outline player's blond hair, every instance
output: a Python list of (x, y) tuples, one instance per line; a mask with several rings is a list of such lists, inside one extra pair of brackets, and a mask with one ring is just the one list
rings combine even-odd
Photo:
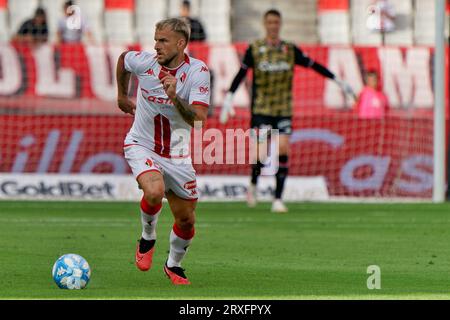
[(186, 42), (189, 42), (190, 34), (190, 27), (188, 23), (181, 19), (177, 18), (169, 18), (159, 21), (156, 25), (156, 30), (160, 30), (169, 27), (171, 30), (180, 34), (186, 39)]

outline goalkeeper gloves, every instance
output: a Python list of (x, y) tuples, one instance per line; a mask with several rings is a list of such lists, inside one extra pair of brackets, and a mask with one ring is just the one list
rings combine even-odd
[(346, 82), (338, 78), (335, 78), (334, 80), (345, 94), (350, 96), (354, 99), (356, 100), (357, 99), (356, 95), (353, 90), (351, 86)]
[(236, 114), (235, 113), (233, 105), (233, 98), (234, 94), (232, 92), (228, 92), (225, 97), (222, 107), (220, 115), (220, 123), (225, 124), (228, 120), (229, 115), (230, 116), (232, 117)]

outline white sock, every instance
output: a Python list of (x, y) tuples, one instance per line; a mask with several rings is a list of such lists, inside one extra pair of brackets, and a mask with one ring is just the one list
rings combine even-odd
[(146, 240), (156, 240), (156, 227), (158, 219), (162, 209), (162, 204), (154, 206), (149, 206), (143, 199), (141, 202), (141, 221), (143, 229), (142, 232), (142, 238)]
[(156, 238), (156, 227), (159, 215), (160, 215), (161, 211), (161, 209), (157, 214), (151, 215), (150, 215), (146, 213), (141, 210), (141, 220), (143, 228), (142, 233), (142, 238), (146, 240), (155, 240)]
[(186, 254), (188, 246), (191, 244), (194, 234), (194, 229), (189, 233), (179, 230), (175, 224), (171, 231), (170, 236), (170, 247), (169, 256), (167, 262), (167, 267), (181, 267), (181, 262)]

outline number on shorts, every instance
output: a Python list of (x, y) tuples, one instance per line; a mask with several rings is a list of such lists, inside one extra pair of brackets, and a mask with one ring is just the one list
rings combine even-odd
[(155, 149), (154, 151), (158, 154), (165, 156), (169, 156), (170, 154), (171, 135), (170, 122), (168, 118), (160, 114), (154, 117), (154, 123), (155, 133), (154, 137), (155, 143)]

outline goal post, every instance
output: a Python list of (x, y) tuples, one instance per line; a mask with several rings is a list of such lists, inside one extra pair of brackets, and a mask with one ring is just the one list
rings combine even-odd
[(436, 0), (435, 15), (435, 47), (434, 70), (434, 95), (435, 99), (434, 104), (434, 168), (433, 202), (438, 203), (445, 201), (446, 187), (446, 172), (445, 167), (446, 161), (445, 157), (446, 133), (445, 127), (446, 123), (445, 104), (445, 46), (446, 42), (445, 35), (445, 12), (446, 0)]

